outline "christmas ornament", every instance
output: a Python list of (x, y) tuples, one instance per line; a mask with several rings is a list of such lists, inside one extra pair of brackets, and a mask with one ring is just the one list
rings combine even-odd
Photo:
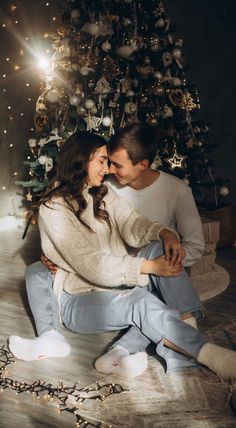
[(172, 117), (173, 115), (173, 111), (170, 106), (169, 107), (166, 103), (166, 106), (165, 104), (162, 110), (162, 116), (165, 118)]
[(225, 196), (226, 196), (230, 193), (228, 187), (224, 186), (222, 186), (219, 190), (220, 195)]
[(124, 46), (118, 47), (116, 51), (119, 56), (123, 58), (127, 58), (132, 55), (135, 50), (133, 46), (127, 45)]
[(26, 194), (26, 199), (28, 202), (32, 202), (32, 200), (33, 196), (30, 191)]
[(105, 116), (102, 120), (102, 125), (106, 127), (109, 127), (111, 125), (112, 121), (110, 117), (109, 116)]
[(124, 107), (124, 109), (125, 113), (130, 114), (132, 114), (136, 112), (137, 110), (137, 105), (131, 101), (130, 101), (126, 103)]
[(103, 42), (101, 46), (101, 49), (105, 52), (107, 52), (111, 50), (111, 44), (107, 41), (105, 42)]
[(184, 94), (183, 95), (183, 104), (182, 108), (184, 109), (188, 112), (192, 111), (199, 108), (199, 107), (198, 103), (195, 102), (192, 95), (188, 92)]
[(82, 31), (84, 31), (88, 33), (92, 36), (97, 36), (99, 33), (99, 25), (95, 23), (87, 23), (82, 27)]
[(158, 28), (163, 28), (165, 26), (165, 22), (163, 18), (162, 18), (158, 19), (159, 20), (155, 23), (155, 27)]
[(168, 96), (169, 100), (171, 101), (172, 105), (182, 107), (184, 104), (184, 94), (182, 90), (183, 89), (173, 89), (175, 90), (171, 90), (171, 92)]
[(95, 88), (95, 92), (99, 94), (105, 94), (111, 92), (112, 89), (108, 81), (103, 77), (98, 80), (98, 81)]
[(86, 112), (85, 108), (82, 106), (78, 106), (76, 110), (78, 115), (80, 116), (84, 116)]
[(50, 90), (47, 94), (47, 98), (50, 103), (54, 103), (58, 102), (60, 97), (58, 91), (54, 89)]
[(86, 66), (84, 66), (80, 68), (80, 74), (83, 76), (87, 76), (89, 73), (91, 69), (90, 69)]
[(180, 60), (182, 57), (182, 51), (178, 48), (174, 48), (171, 53), (173, 59), (178, 60)]
[(171, 52), (167, 52), (167, 51), (163, 53), (162, 56), (163, 63), (165, 67), (167, 67), (171, 65), (172, 63), (172, 57), (170, 53)]
[(93, 108), (95, 104), (93, 100), (91, 99), (89, 99), (85, 101), (85, 107), (88, 109), (92, 109)]
[(80, 101), (79, 97), (75, 96), (77, 95), (72, 95), (71, 97), (70, 95), (69, 101), (70, 105), (74, 106), (78, 106), (78, 105)]
[(163, 76), (161, 72), (159, 71), (154, 71), (153, 76), (154, 74), (154, 76), (157, 80), (161, 81), (161, 80)]
[(174, 153), (172, 157), (170, 158), (165, 159), (170, 165), (171, 169), (179, 168), (183, 168), (184, 161), (186, 157), (187, 156), (182, 156), (177, 153), (176, 149), (174, 149)]

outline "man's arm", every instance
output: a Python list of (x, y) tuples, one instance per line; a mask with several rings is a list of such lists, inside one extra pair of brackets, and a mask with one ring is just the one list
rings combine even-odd
[(202, 255), (204, 250), (205, 244), (203, 232), (202, 224), (194, 199), (190, 188), (187, 188), (185, 193), (179, 200), (175, 210), (175, 218), (177, 230), (181, 238), (182, 245), (185, 248), (186, 254), (184, 261), (184, 266), (190, 266), (196, 262)]

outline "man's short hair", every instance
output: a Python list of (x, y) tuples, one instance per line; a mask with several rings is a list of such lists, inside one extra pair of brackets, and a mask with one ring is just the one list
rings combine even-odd
[(122, 149), (126, 150), (130, 159), (134, 165), (142, 160), (147, 159), (150, 165), (154, 160), (158, 147), (158, 133), (156, 128), (147, 124), (133, 124), (127, 126), (123, 128), (118, 129), (112, 137), (111, 137), (107, 147), (108, 149), (108, 153), (111, 154), (118, 150)]

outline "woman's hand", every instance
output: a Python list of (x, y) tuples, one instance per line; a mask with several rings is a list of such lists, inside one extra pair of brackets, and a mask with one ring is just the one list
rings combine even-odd
[(165, 257), (169, 262), (171, 266), (175, 266), (177, 264), (182, 264), (184, 258), (186, 254), (185, 250), (182, 246), (175, 233), (167, 229), (163, 229), (160, 233), (160, 237), (163, 241)]
[(151, 260), (148, 259), (144, 260), (141, 266), (141, 273), (149, 274), (153, 274), (158, 276), (167, 277), (176, 276), (180, 274), (182, 272), (183, 268), (182, 264), (178, 263), (180, 264), (175, 263), (174, 265), (170, 263), (167, 259), (165, 255), (161, 256)]

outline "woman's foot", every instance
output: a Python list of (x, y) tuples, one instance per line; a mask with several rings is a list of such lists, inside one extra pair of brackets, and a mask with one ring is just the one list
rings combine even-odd
[(203, 345), (200, 351), (197, 359), (200, 363), (204, 365), (214, 372), (222, 379), (236, 378), (236, 352), (211, 343), (207, 343)]
[(146, 370), (148, 365), (148, 360), (146, 352), (139, 352), (134, 354), (130, 354), (126, 349), (120, 346), (116, 346), (108, 352), (96, 360), (95, 364), (95, 368), (100, 372), (109, 374), (114, 373), (126, 377), (130, 378), (134, 378), (142, 374)]
[(9, 348), (13, 355), (17, 358), (25, 361), (29, 361), (48, 358), (59, 357), (64, 357), (70, 354), (71, 350), (70, 346), (65, 339), (63, 335), (56, 330), (51, 330), (34, 339), (25, 339), (18, 336), (9, 336)]

